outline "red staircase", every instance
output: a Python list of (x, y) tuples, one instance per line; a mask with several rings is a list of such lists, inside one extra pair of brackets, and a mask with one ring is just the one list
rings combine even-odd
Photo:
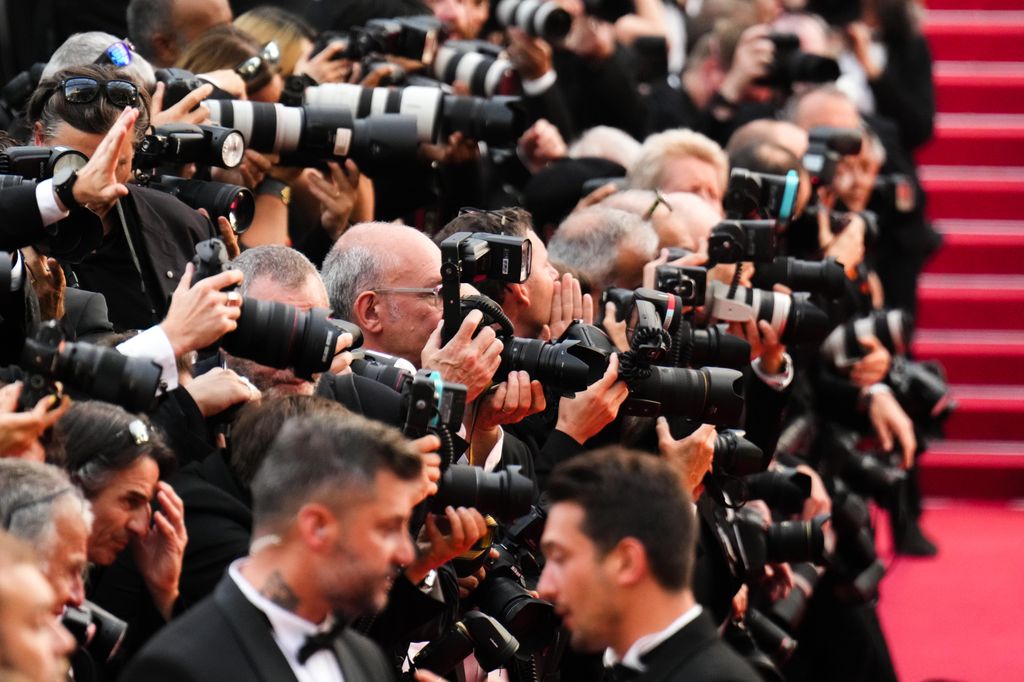
[(929, 0), (924, 30), (934, 55), (938, 115), (934, 140), (918, 154), (922, 180), (928, 193), (928, 212), (946, 243), (929, 265), (921, 281), (916, 354), (920, 359), (937, 358), (944, 363), (960, 407), (946, 425), (947, 440), (933, 445), (922, 460), (923, 488), (928, 496), (1000, 499), (1024, 498), (1024, 0)]

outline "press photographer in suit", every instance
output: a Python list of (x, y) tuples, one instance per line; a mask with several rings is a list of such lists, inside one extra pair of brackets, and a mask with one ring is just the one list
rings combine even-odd
[(571, 636), (575, 650), (605, 651), (605, 664), (613, 679), (650, 681), (757, 682), (758, 674), (721, 640), (711, 620), (694, 598), (691, 581), (696, 533), (696, 512), (688, 493), (669, 464), (646, 454), (614, 446), (577, 457), (555, 469), (546, 489), (552, 504), (541, 544), (547, 562), (538, 585), (540, 596), (553, 602)]

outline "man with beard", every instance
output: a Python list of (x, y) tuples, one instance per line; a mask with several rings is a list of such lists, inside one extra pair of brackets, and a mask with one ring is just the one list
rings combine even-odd
[[(421, 459), (414, 447), (393, 429), (356, 417), (344, 421), (318, 416), (290, 419), (275, 440), (253, 483), (253, 540), (249, 556), (233, 563), (213, 594), (161, 632), (136, 657), (121, 679), (152, 682), (227, 679), (282, 681), (392, 680), (396, 676), (384, 654), (369, 640), (345, 626), (352, 618), (381, 610), (399, 568), (413, 560), (414, 550), (407, 529), (412, 509), (422, 498)], [(417, 679), (426, 682), (440, 679), (422, 674)]]

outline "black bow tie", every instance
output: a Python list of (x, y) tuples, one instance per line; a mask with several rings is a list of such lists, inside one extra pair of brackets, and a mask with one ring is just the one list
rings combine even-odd
[(609, 668), (611, 679), (615, 682), (625, 682), (637, 679), (641, 675), (640, 671), (628, 666), (620, 664), (616, 664)]
[(325, 649), (333, 651), (334, 642), (345, 629), (347, 624), (339, 618), (329, 630), (308, 635), (297, 653), (297, 659), (300, 664), (304, 665), (310, 657), (321, 650)]

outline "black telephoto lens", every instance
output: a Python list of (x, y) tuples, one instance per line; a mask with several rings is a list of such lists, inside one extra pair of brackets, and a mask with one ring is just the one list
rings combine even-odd
[(767, 531), (767, 557), (770, 563), (797, 562), (805, 561), (822, 564), (830, 553), (824, 527), (830, 523), (830, 516), (822, 515), (808, 521), (784, 521), (771, 524)]
[(645, 416), (660, 414), (684, 416), (697, 421), (722, 426), (733, 426), (738, 424), (744, 405), (742, 372), (730, 369), (713, 367), (692, 369), (652, 366), (648, 376), (630, 382), (630, 395), (623, 407), (624, 413)]
[(796, 259), (789, 257), (777, 257), (772, 263), (758, 265), (752, 281), (755, 286), (769, 289), (775, 284), (782, 284), (794, 291), (803, 291), (823, 294), (831, 298), (838, 298), (845, 292), (847, 279), (843, 267), (833, 257), (820, 261), (809, 261)]
[(724, 367), (741, 370), (750, 364), (751, 346), (746, 340), (728, 333), (717, 326), (712, 326), (707, 329), (696, 329), (687, 321), (680, 325), (673, 343), (674, 347), (679, 346), (681, 354), (688, 353), (687, 366), (695, 367), (708, 366)]
[(281, 368), (292, 368), (296, 376), (306, 378), (329, 369), (333, 361), (337, 340), (343, 330), (327, 319), (327, 309), (301, 310), (293, 306), (277, 302), (245, 298), (236, 330), (222, 338), (222, 345), (229, 352), (267, 366)]
[(762, 450), (758, 446), (731, 430), (725, 430), (717, 435), (714, 450), (714, 470), (723, 472), (732, 476), (745, 476), (764, 471), (769, 462), (765, 460)]
[(485, 141), (494, 146), (514, 145), (526, 128), (525, 111), (518, 106), (519, 98), (513, 97), (497, 97), (487, 98), (452, 95), (445, 95), (443, 102), (443, 113), (442, 132), (444, 141), (454, 132), (461, 132), (465, 136), (474, 140)]
[(150, 186), (170, 193), (189, 206), (197, 210), (201, 208), (206, 210), (211, 220), (215, 222), (221, 217), (227, 218), (234, 232), (241, 235), (252, 223), (255, 211), (255, 200), (251, 191), (244, 187), (225, 183), (179, 178), (167, 176), (161, 176), (153, 179)]
[(602, 377), (607, 367), (607, 354), (574, 340), (555, 342), (543, 342), (538, 340), (515, 337), (505, 342), (502, 354), (502, 362), (496, 376), (505, 377), (510, 371), (526, 371), (532, 379), (538, 380), (547, 388), (569, 396), (582, 391)]
[(442, 512), (447, 505), (456, 506), (475, 507), (485, 514), (489, 514), (502, 519), (514, 519), (529, 512), (536, 491), (532, 481), (520, 473), (520, 466), (511, 466), (501, 472), (486, 472), (478, 466), (452, 465), (445, 470), (439, 483), (438, 493), (432, 497), (432, 510)]

